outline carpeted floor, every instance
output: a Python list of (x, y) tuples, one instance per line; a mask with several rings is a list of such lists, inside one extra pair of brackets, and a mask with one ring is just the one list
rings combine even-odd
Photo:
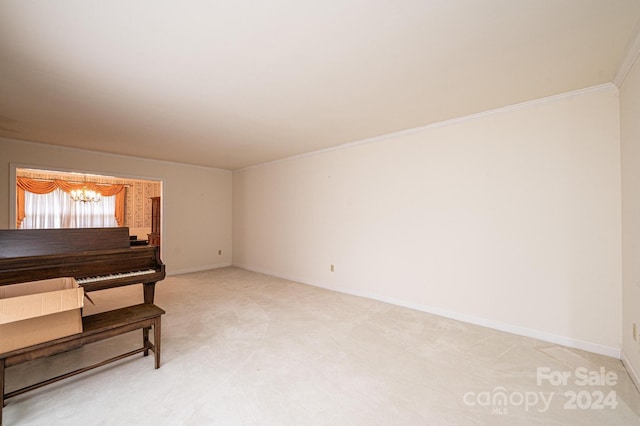
[[(170, 277), (157, 284), (156, 304), (166, 310), (162, 330), (162, 367), (154, 371), (152, 357), (137, 356), (11, 399), (4, 410), (4, 425), (463, 425), (640, 425), (640, 395), (619, 360), (554, 345), (375, 301), (329, 291), (235, 268), (225, 268)], [(62, 354), (7, 369), (7, 391), (135, 347), (141, 338), (137, 332)], [(85, 314), (141, 302), (141, 288), (134, 286), (91, 294), (97, 306), (86, 306)]]

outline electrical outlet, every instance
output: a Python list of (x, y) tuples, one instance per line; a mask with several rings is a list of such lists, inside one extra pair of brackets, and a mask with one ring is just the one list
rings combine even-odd
[(333, 272), (334, 272), (334, 266), (332, 263), (330, 266), (330, 271)]
[(633, 323), (632, 328), (634, 342), (635, 340), (637, 343), (638, 339), (637, 327), (636, 323)]

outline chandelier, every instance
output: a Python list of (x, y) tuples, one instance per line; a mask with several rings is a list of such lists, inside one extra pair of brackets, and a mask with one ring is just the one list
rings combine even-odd
[(90, 202), (100, 202), (102, 197), (100, 193), (96, 191), (88, 189), (85, 185), (82, 189), (74, 190), (70, 190), (70, 196), (73, 201)]

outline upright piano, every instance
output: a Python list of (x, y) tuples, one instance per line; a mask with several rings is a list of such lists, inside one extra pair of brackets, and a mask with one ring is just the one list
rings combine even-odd
[[(165, 267), (160, 258), (158, 246), (131, 246), (128, 227), (113, 228), (52, 229), (34, 230), (0, 230), (0, 288), (7, 285), (60, 277), (74, 277), (86, 292), (136, 284), (143, 284), (145, 303), (89, 316), (83, 319), (83, 332), (1, 354), (0, 359), (0, 426), (2, 423), (2, 408), (6, 399), (43, 386), (139, 353), (148, 354), (150, 350), (154, 351), (156, 368), (160, 367), (160, 315), (165, 312), (153, 304), (155, 283), (165, 278)], [(141, 328), (143, 335), (143, 347), (108, 359), (8, 393), (4, 391), (5, 370), (13, 365), (60, 352)], [(148, 338), (151, 326), (154, 330), (153, 344)]]
[(159, 247), (153, 245), (141, 246), (131, 246), (128, 227), (112, 227), (110, 228), (78, 228), (23, 230), (0, 230), (0, 286), (59, 277), (74, 277), (86, 292), (137, 284), (143, 284), (144, 303), (153, 303), (156, 282), (165, 279), (165, 267), (160, 258)]

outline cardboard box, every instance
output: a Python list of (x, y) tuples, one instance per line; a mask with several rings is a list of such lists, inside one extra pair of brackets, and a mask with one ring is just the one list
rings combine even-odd
[(6, 352), (82, 332), (81, 309), (83, 305), (84, 292), (74, 278), (66, 277), (4, 286), (0, 286), (0, 353)]

